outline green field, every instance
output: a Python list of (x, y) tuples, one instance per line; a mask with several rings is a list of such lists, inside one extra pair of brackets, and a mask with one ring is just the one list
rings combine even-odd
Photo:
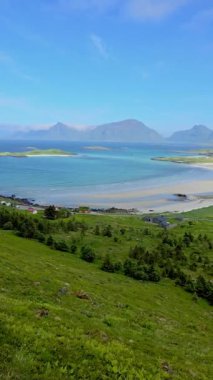
[[(184, 219), (179, 222), (174, 214), (167, 217), (178, 225), (169, 231), (165, 231), (160, 227), (143, 221), (141, 217), (133, 216), (120, 217), (115, 215), (76, 215), (69, 218), (43, 222), (43, 215), (29, 216), (24, 212), (10, 211), (0, 207), (0, 224), (4, 229), (0, 229), (0, 339), (1, 343), (0, 360), (0, 379), (49, 379), (133, 379), (152, 380), (163, 379), (186, 380), (190, 379), (205, 380), (212, 378), (213, 373), (211, 344), (213, 336), (211, 306), (206, 300), (186, 291), (174, 281), (164, 276), (157, 282), (136, 280), (124, 275), (122, 271), (114, 273), (107, 273), (99, 268), (107, 253), (114, 262), (123, 262), (129, 257), (129, 253), (136, 244), (145, 246), (151, 252), (156, 252), (156, 246), (159, 250), (163, 234), (166, 241), (180, 240), (184, 237), (193, 236), (194, 240), (184, 245), (185, 264), (181, 260), (181, 269), (195, 278), (201, 274), (209, 280), (212, 251), (210, 243), (213, 239), (212, 228), (213, 207), (184, 214)], [(34, 225), (41, 229), (52, 229), (51, 235), (55, 242), (65, 241), (69, 247), (75, 244), (78, 250), (74, 253), (58, 251), (34, 240), (16, 236), (15, 223), (22, 236), (28, 229), (32, 235)], [(89, 246), (97, 254), (93, 263), (86, 262), (79, 257), (83, 246)], [(189, 269), (194, 252), (198, 257), (196, 270)], [(18, 227), (17, 216), (26, 228)], [(104, 235), (110, 225), (111, 235)], [(66, 223), (70, 223), (71, 231), (66, 229)], [(40, 234), (33, 237), (42, 240)], [(10, 221), (5, 222), (9, 215)]]

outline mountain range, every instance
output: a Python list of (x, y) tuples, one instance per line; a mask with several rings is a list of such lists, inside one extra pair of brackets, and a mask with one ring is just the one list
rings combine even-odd
[(90, 128), (87, 128), (83, 130), (79, 130), (73, 127), (64, 124), (60, 122), (46, 129), (41, 129), (24, 131), (18, 130), (7, 135), (7, 131), (2, 127), (0, 130), (0, 139), (7, 138), (31, 140), (64, 140), (77, 141), (122, 142), (138, 142), (151, 143), (170, 142), (174, 143), (213, 144), (213, 130), (203, 125), (196, 125), (190, 129), (186, 130), (181, 130), (174, 133), (170, 137), (166, 139), (156, 131), (147, 126), (140, 121), (133, 119), (128, 119), (120, 121), (104, 124)]
[(25, 139), (32, 140), (30, 139), (45, 140), (59, 140), (82, 141), (86, 141), (129, 142), (158, 142), (163, 141), (163, 137), (158, 133), (154, 130), (148, 127), (140, 121), (131, 119), (121, 121), (105, 124), (83, 130), (78, 130), (74, 127), (70, 127), (64, 124), (59, 122), (53, 126), (48, 129), (35, 130), (31, 130), (26, 132), (17, 132), (14, 136), (14, 138), (21, 139)]

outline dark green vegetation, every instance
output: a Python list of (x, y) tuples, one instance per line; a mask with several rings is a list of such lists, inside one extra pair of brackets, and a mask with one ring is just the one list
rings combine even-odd
[(18, 158), (32, 156), (72, 156), (73, 154), (73, 153), (62, 151), (64, 150), (55, 149), (37, 150), (36, 149), (34, 150), (22, 152), (0, 152), (0, 157), (16, 157)]
[[(66, 219), (47, 220), (41, 215), (32, 216), (27, 213), (0, 207), (0, 266), (1, 272), (0, 311), (1, 325), (0, 378), (5, 379), (178, 379), (210, 379), (212, 374), (210, 345), (211, 339), (211, 329), (210, 306), (204, 298), (211, 302), (211, 296), (212, 222), (213, 208), (186, 213), (184, 221), (177, 221), (177, 227), (167, 231), (157, 226), (146, 223), (139, 217), (129, 216), (124, 217), (97, 215), (76, 215)], [(39, 243), (29, 239), (37, 239)]]

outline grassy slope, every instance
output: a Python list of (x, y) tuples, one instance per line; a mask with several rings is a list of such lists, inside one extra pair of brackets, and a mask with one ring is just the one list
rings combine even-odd
[[(122, 276), (102, 272), (94, 265), (85, 263), (68, 253), (64, 254), (49, 249), (41, 244), (19, 238), (7, 232), (0, 231), (0, 321), (0, 338), (1, 342), (0, 361), (0, 379), (7, 379), (128, 379), (210, 379), (212, 374), (210, 344), (212, 340), (211, 329), (210, 307), (204, 300), (192, 301), (192, 296), (169, 281), (163, 281), (158, 284), (150, 283), (143, 284)], [(76, 298), (75, 291), (84, 290), (89, 296), (88, 300)], [(38, 317), (38, 310), (45, 308), (49, 311), (48, 317)], [(58, 291), (64, 286), (69, 292), (62, 296)]]
[[(84, 245), (89, 245), (94, 249), (97, 255), (97, 264), (100, 265), (100, 260), (107, 254), (109, 254), (113, 261), (123, 261), (128, 257), (130, 248), (137, 244), (141, 244), (149, 250), (154, 250), (161, 240), (163, 229), (157, 225), (148, 223), (143, 221), (143, 216), (126, 216), (104, 215), (75, 215), (75, 221), (82, 222), (86, 222), (88, 229), (83, 236), (80, 231), (76, 232), (60, 233), (53, 235), (56, 240), (60, 240), (61, 236), (69, 244), (73, 239), (76, 240), (78, 248)], [(177, 214), (166, 214), (169, 221), (178, 225), (173, 229), (169, 230), (169, 236), (173, 238), (183, 237), (185, 232), (190, 232), (197, 236), (200, 234), (207, 234), (209, 237), (212, 236), (213, 220), (213, 207), (211, 207), (183, 214), (186, 220), (180, 222), (176, 220)], [(113, 234), (112, 238), (101, 236), (94, 236), (94, 229), (97, 224), (102, 229), (109, 224), (111, 225)], [(205, 252), (212, 261), (212, 251), (206, 250)], [(188, 254), (194, 249), (196, 249), (196, 242), (188, 250)], [(149, 236), (144, 234), (145, 229), (149, 229)], [(123, 236), (120, 232), (121, 228), (126, 229)], [(114, 237), (118, 238), (117, 242), (114, 241)], [(192, 221), (192, 225), (188, 222)]]

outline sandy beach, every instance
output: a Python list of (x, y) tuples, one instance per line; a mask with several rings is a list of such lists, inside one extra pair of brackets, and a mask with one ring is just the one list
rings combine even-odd
[[(135, 208), (143, 212), (167, 212), (165, 211), (178, 212), (189, 211), (194, 209), (211, 206), (213, 205), (213, 181), (196, 181), (156, 187), (143, 189), (139, 190), (125, 191), (125, 186), (123, 191), (111, 193), (102, 193), (100, 194), (96, 193), (89, 195), (91, 201), (91, 205), (97, 205), (104, 204), (106, 207), (111, 206), (125, 208)], [(187, 198), (175, 196), (175, 194), (185, 194)]]
[(70, 154), (71, 155), (67, 154), (46, 154), (32, 155), (34, 154), (27, 155), (26, 153), (25, 157), (34, 157), (32, 158), (37, 157), (70, 157), (74, 156)]

